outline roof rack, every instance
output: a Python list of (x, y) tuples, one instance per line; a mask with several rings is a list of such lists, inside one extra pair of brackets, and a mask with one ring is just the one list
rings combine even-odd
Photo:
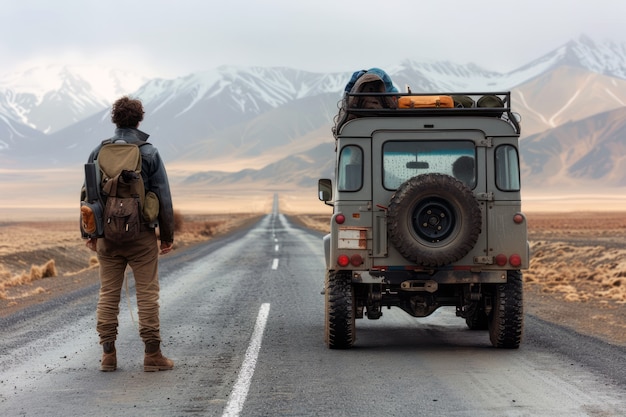
[[(340, 113), (344, 112), (343, 122), (353, 118), (368, 117), (395, 117), (422, 116), (445, 117), (450, 116), (457, 117), (461, 116), (478, 117), (496, 117), (512, 125), (517, 133), (520, 133), (519, 117), (512, 112), (510, 92), (498, 92), (428, 93), (381, 93), (367, 92), (365, 93), (346, 93), (341, 103)], [(356, 107), (359, 97), (383, 97), (380, 102), (388, 102), (384, 97), (393, 98), (396, 102), (402, 97), (413, 97), (446, 96), (452, 98), (454, 107), (433, 107), (393, 108), (378, 108), (372, 109)], [(337, 132), (343, 123), (338, 123)]]

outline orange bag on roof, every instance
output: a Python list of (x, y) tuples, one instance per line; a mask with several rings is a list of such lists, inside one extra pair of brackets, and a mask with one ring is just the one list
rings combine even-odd
[(403, 96), (398, 98), (398, 108), (454, 108), (454, 101), (451, 96)]

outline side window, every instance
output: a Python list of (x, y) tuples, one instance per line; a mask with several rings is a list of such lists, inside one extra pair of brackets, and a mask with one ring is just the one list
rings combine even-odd
[(338, 178), (338, 191), (357, 191), (361, 189), (363, 182), (363, 150), (359, 147), (354, 145), (350, 145), (343, 148), (339, 157)]
[(496, 186), (503, 191), (520, 191), (520, 174), (519, 159), (517, 149), (511, 145), (501, 145), (495, 151), (495, 162)]

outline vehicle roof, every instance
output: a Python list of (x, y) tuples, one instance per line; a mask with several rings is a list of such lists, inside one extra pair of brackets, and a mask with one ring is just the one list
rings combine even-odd
[(478, 130), (484, 132), (485, 136), (519, 136), (519, 132), (515, 130), (514, 126), (508, 122), (499, 118), (493, 117), (446, 117), (442, 116), (436, 117), (431, 116), (423, 117), (405, 116), (407, 117), (365, 117), (350, 120), (343, 125), (337, 135), (337, 140), (341, 137), (371, 137), (374, 132), (384, 130), (404, 131), (413, 130), (427, 131), (444, 130)]

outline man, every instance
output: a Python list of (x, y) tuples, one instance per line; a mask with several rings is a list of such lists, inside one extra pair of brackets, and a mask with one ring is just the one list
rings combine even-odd
[[(101, 371), (115, 371), (117, 367), (115, 341), (117, 336), (119, 305), (127, 264), (132, 268), (135, 281), (138, 310), (140, 336), (145, 344), (144, 371), (157, 371), (173, 369), (173, 362), (161, 354), (160, 343), (158, 261), (159, 249), (154, 225), (142, 224), (138, 239), (128, 242), (117, 242), (106, 238), (88, 239), (86, 246), (97, 252), (101, 285), (97, 310), (97, 329), (103, 349)], [(173, 243), (174, 221), (171, 195), (166, 171), (157, 149), (151, 143), (140, 146), (142, 160), (141, 173), (146, 193), (151, 190), (158, 197), (159, 205), (158, 223), (160, 238), (160, 253), (165, 254), (171, 251)], [(117, 126), (112, 142), (121, 140), (130, 143), (139, 143), (147, 141), (149, 135), (137, 129), (145, 114), (141, 101), (124, 96), (112, 105), (111, 120)], [(89, 158), (89, 162), (94, 162), (101, 148), (101, 144), (93, 150)], [(87, 236), (83, 230), (83, 238)]]

